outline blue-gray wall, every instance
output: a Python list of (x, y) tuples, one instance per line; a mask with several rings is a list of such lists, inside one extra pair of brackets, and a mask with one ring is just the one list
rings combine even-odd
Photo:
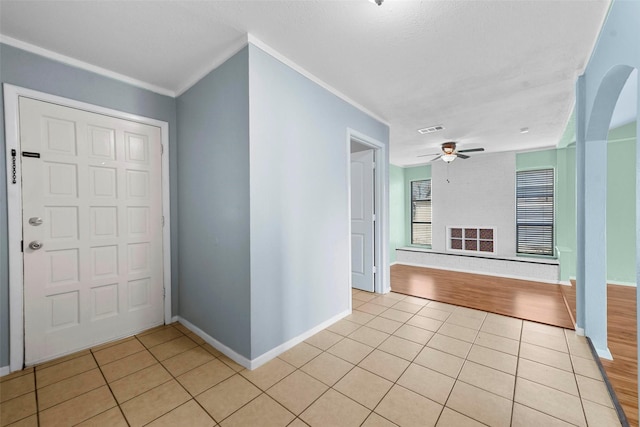
[[(347, 132), (351, 129), (386, 144), (390, 138), (388, 127), (367, 115), (250, 43), (249, 52), (251, 139), (250, 146), (251, 246), (251, 359), (255, 358), (343, 312), (348, 310), (350, 294), (349, 282), (350, 274), (348, 194), (350, 178), (348, 174), (349, 148)], [(388, 159), (377, 160), (388, 163)]]
[[(11, 84), (68, 98), (159, 120), (169, 122), (169, 137), (171, 190), (172, 262), (171, 261), (173, 291), (172, 295), (173, 313), (177, 315), (178, 293), (177, 279), (178, 275), (177, 244), (178, 221), (176, 200), (177, 188), (176, 134), (176, 106), (175, 99), (132, 86), (118, 81), (67, 65), (0, 43), (0, 82)], [(7, 221), (6, 172), (4, 117), (3, 102), (0, 102), (0, 169), (0, 367), (9, 365), (9, 304)]]
[(249, 237), (249, 80), (248, 50), (245, 48), (209, 74), (178, 98), (177, 106), (179, 127), (178, 168), (179, 253), (180, 275), (180, 315), (220, 342), (243, 356), (250, 358), (250, 290)]
[[(0, 80), (8, 83), (168, 122), (170, 128), (173, 315), (178, 314), (223, 344), (251, 360), (347, 310), (350, 292), (348, 193), (348, 128), (388, 145), (389, 128), (344, 101), (251, 44), (201, 80), (177, 100), (0, 44)], [(0, 154), (0, 366), (9, 365), (8, 266), (5, 149)], [(0, 125), (0, 137), (4, 146), (4, 128)], [(0, 102), (0, 117), (5, 116)]]

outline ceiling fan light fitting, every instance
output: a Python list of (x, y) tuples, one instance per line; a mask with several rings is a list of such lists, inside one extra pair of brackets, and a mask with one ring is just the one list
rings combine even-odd
[(446, 162), (446, 163), (450, 163), (454, 161), (457, 157), (457, 155), (453, 153), (447, 153), (441, 156), (442, 160)]

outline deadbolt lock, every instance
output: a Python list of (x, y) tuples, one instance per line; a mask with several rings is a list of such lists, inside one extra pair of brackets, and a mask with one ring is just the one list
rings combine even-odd
[(38, 226), (42, 224), (43, 223), (43, 219), (39, 217), (31, 217), (29, 220), (29, 224), (33, 226)]

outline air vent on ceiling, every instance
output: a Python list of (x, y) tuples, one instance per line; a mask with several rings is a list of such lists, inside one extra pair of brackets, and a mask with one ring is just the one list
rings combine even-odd
[(441, 125), (435, 125), (437, 126), (425, 127), (427, 128), (418, 129), (418, 132), (421, 134), (426, 134), (440, 131), (444, 129), (445, 128)]

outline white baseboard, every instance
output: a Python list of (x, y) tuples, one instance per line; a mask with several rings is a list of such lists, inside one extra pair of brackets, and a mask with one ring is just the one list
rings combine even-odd
[(637, 284), (634, 282), (615, 281), (614, 281), (608, 280), (607, 283), (613, 285), (622, 286), (633, 287), (637, 287)]
[(396, 261), (391, 263), (390, 262), (390, 266), (392, 266), (398, 264), (398, 262)]
[[(612, 285), (623, 286), (633, 287), (637, 287), (637, 283), (633, 282), (615, 281), (607, 280), (607, 283)], [(575, 277), (570, 276), (568, 284), (571, 280), (576, 281)], [(564, 284), (566, 283), (561, 283)]]
[(10, 366), (2, 366), (4, 367), (0, 367), (0, 377), (7, 375), (11, 372), (10, 370)]
[(209, 344), (243, 367), (250, 369), (251, 361), (215, 339), (193, 324), (180, 316), (177, 316), (177, 320), (182, 324)]
[(295, 337), (275, 348), (266, 352), (260, 356), (251, 360), (251, 370), (255, 369), (281, 354), (315, 334), (337, 322), (347, 316), (351, 314), (351, 310), (346, 310), (311, 329)]
[(251, 360), (243, 356), (216, 340), (194, 325), (181, 317), (177, 315), (177, 320), (209, 344), (242, 366), (250, 370), (254, 370), (264, 364), (315, 334), (351, 314), (351, 310), (346, 310), (311, 329), (266, 352), (259, 356)]
[(520, 276), (477, 271), (462, 269), (444, 267), (440, 267), (415, 263), (401, 262), (397, 262), (396, 264), (425, 268), (442, 270), (465, 273), (474, 274), (497, 277), (529, 281), (542, 283), (555, 284), (562, 284), (558, 281), (547, 280), (536, 278), (526, 277)]
[(179, 321), (179, 316), (175, 315), (177, 316), (173, 316), (171, 319), (171, 323), (174, 323)]
[(560, 282), (559, 280), (559, 284), (565, 286), (572, 286), (572, 284), (570, 280), (565, 281), (561, 280)]
[(596, 348), (596, 352), (600, 358), (608, 360), (613, 360), (613, 357), (611, 353), (608, 348), (602, 349), (600, 349)]

